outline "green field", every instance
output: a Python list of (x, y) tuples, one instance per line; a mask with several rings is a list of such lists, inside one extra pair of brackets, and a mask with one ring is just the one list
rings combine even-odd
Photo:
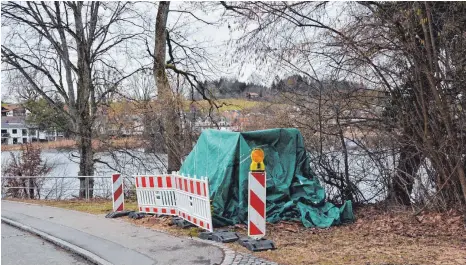
[[(221, 111), (244, 110), (252, 108), (259, 105), (260, 103), (261, 102), (242, 99), (220, 99), (219, 100), (215, 100), (216, 106), (220, 106), (218, 110)], [(201, 100), (197, 101), (185, 101), (185, 111), (189, 111), (191, 104), (195, 104), (193, 105), (199, 110), (204, 111), (208, 111), (211, 106), (210, 105), (208, 101), (206, 100)], [(215, 110), (215, 106), (212, 106), (214, 108)]]

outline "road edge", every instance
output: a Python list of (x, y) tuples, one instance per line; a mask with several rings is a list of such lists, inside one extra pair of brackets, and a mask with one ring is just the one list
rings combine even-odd
[[(112, 220), (129, 224), (133, 226), (155, 231), (161, 233), (182, 239), (188, 239), (214, 246), (220, 249), (223, 253), (223, 258), (221, 262), (214, 265), (228, 265), (235, 264), (235, 261), (239, 258), (252, 256), (258, 259), (262, 262), (268, 262), (272, 264), (279, 264), (276, 262), (270, 261), (256, 256), (252, 253), (246, 253), (234, 250), (235, 249), (230, 248), (227, 244), (210, 240), (205, 240), (200, 238), (194, 237), (190, 238), (186, 236), (182, 236), (174, 234), (164, 230), (153, 228), (146, 227), (130, 222), (123, 220), (119, 218), (111, 219)], [(54, 208), (63, 210), (72, 211), (77, 213), (103, 217), (106, 215), (100, 214), (94, 214), (80, 211), (72, 209), (68, 209), (54, 206), (44, 205), (35, 203), (19, 201), (5, 199), (1, 199), (7, 201), (14, 203), (37, 206)], [(104, 260), (104, 261), (108, 263), (100, 263), (90, 260), (90, 261), (100, 265), (112, 264)], [(89, 260), (86, 256), (76, 253), (77, 254)], [(103, 260), (103, 259), (92, 253), (92, 254)], [(2, 222), (5, 217), (2, 216)], [(87, 252), (87, 250), (83, 250)], [(54, 243), (53, 241), (50, 242)]]
[(102, 265), (111, 265), (113, 264), (95, 254), (87, 250), (51, 235), (39, 230), (23, 224), (12, 220), (2, 216), (1, 221), (7, 224), (22, 230), (36, 235), (51, 243), (56, 245), (78, 255), (95, 264)]

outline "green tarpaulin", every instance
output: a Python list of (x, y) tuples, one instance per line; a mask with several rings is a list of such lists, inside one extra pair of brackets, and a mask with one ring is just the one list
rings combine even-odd
[(232, 132), (213, 130), (207, 130), (203, 131), (195, 147), (186, 158), (180, 170), (181, 173), (208, 177), (211, 197), (214, 210), (213, 219), (214, 225), (221, 226), (247, 222), (248, 188), (248, 175), (251, 162), (250, 154), (253, 148), (258, 147), (263, 149), (265, 153), (265, 162), (267, 177), (267, 221), (272, 223), (282, 220), (301, 220), (304, 226), (325, 228), (330, 226), (353, 221), (352, 205), (350, 201), (345, 202), (341, 207), (337, 207), (325, 200), (326, 196), (323, 188), (310, 167), (309, 159), (304, 146), (303, 138), (298, 129), (272, 129), (263, 131), (241, 132)]

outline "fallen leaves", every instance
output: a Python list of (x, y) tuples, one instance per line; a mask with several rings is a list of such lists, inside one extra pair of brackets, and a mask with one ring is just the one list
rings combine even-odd
[[(411, 211), (401, 210), (384, 211), (376, 206), (367, 206), (356, 210), (357, 221), (353, 224), (326, 229), (304, 228), (299, 222), (283, 222), (267, 225), (267, 239), (273, 240), (277, 246), (277, 251), (256, 253), (255, 255), (284, 264), (401, 264), (466, 264), (466, 230), (462, 213), (456, 210), (452, 210), (444, 213), (424, 212), (414, 217)], [(246, 251), (232, 243), (231, 247), (240, 251)]]

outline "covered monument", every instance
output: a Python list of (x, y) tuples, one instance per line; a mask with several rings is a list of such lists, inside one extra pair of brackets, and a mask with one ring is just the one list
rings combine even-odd
[(272, 129), (263, 131), (241, 132), (232, 132), (213, 130), (204, 130), (197, 143), (182, 165), (180, 172), (186, 174), (208, 177), (211, 197), (214, 209), (213, 218), (214, 225), (221, 226), (247, 222), (248, 204), (248, 175), (251, 162), (250, 154), (253, 148), (262, 148), (265, 153), (265, 162), (267, 177), (267, 211), (266, 216), (267, 222), (273, 223), (282, 220), (301, 220), (304, 226), (325, 228), (331, 226), (353, 221), (352, 205), (350, 201), (345, 202), (341, 207), (337, 207), (331, 203), (327, 202), (325, 192), (319, 181), (310, 167), (310, 162), (305, 149), (302, 134), (296, 129)]

